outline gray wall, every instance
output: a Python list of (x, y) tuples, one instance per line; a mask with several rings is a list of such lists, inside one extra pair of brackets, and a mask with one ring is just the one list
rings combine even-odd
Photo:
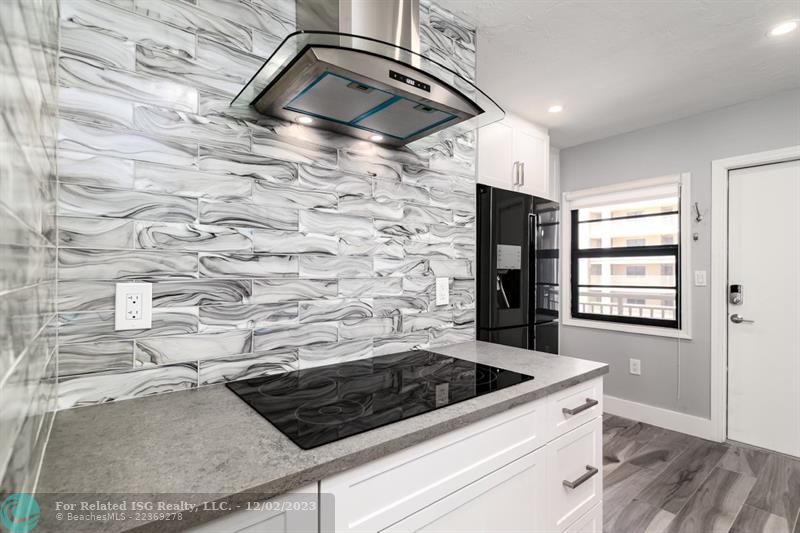
[(33, 491), (50, 426), (55, 398), (55, 279), (54, 208), (56, 163), (55, 150), (57, 125), (55, 112), (57, 87), (58, 5), (55, 1), (1, 0), (0, 5), (0, 105), (0, 282), (0, 494)]
[[(96, 0), (61, 1), (58, 243), (59, 281), (59, 408), (64, 408), (176, 390), (429, 345), (450, 343), (474, 338), (474, 136), (434, 140), (410, 150), (394, 150), (261, 117), (246, 109), (230, 109), (229, 102), (294, 26), (294, 0), (132, 0), (113, 4)], [(423, 52), (471, 78), (475, 72), (475, 31), (426, 1), (421, 12)], [(154, 283), (153, 329), (141, 331), (113, 331), (114, 282), (135, 279)], [(451, 306), (435, 306), (432, 297), (435, 276), (451, 277)]]
[[(692, 220), (692, 230), (700, 234), (700, 240), (692, 243), (692, 270), (710, 270), (710, 210), (711, 190), (710, 177), (712, 160), (800, 144), (800, 89), (653, 127), (566, 149), (561, 151), (561, 182), (563, 191), (568, 191), (688, 171), (692, 176), (692, 202), (697, 201), (706, 215), (701, 223)], [(562, 353), (609, 363), (612, 371), (606, 380), (606, 393), (616, 397), (704, 417), (710, 417), (710, 308), (708, 287), (693, 287), (692, 340), (679, 342), (672, 339), (572, 327), (563, 327)], [(642, 377), (628, 375), (628, 360), (631, 356), (642, 359)]]

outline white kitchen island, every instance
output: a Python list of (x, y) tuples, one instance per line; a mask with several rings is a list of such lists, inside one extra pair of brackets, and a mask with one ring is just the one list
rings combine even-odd
[(545, 532), (576, 531), (598, 533), (602, 532), (602, 378), (596, 378), (552, 395), (517, 407), (321, 481), (320, 492), (333, 494), (335, 523), (328, 531), (343, 532)]
[(122, 520), (68, 524), (54, 522), (48, 499), (43, 498), (39, 530), (94, 532), (151, 531), (324, 533), (421, 531), (452, 532), (602, 532), (602, 437), (603, 375), (609, 371), (605, 364), (479, 342), (468, 342), (429, 350), (533, 376), (530, 380), (304, 451), (225, 386), (213, 386), (57, 413), (40, 480), (40, 492), (51, 498), (90, 494), (108, 501), (130, 496), (177, 500), (194, 509), (146, 522)]

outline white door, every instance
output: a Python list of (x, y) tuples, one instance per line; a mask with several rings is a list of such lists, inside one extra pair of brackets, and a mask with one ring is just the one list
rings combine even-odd
[[(790, 455), (800, 456), (800, 160), (729, 171), (729, 241), (728, 366), (728, 438)], [(736, 285), (741, 286), (741, 304), (730, 302), (731, 288)]]

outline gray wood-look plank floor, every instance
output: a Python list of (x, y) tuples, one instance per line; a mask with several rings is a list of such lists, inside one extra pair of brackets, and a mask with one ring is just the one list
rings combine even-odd
[(800, 533), (800, 460), (735, 443), (717, 443), (607, 414), (603, 416), (604, 428), (604, 533)]

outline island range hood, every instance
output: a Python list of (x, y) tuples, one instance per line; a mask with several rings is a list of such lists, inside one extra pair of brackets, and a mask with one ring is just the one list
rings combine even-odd
[(438, 132), (456, 135), (502, 119), (504, 114), (501, 108), (470, 81), (454, 71), (419, 53), (419, 0), (296, 0), (297, 31), (286, 38), (232, 102), (234, 106), (249, 105), (262, 114), (383, 144), (401, 146)]

